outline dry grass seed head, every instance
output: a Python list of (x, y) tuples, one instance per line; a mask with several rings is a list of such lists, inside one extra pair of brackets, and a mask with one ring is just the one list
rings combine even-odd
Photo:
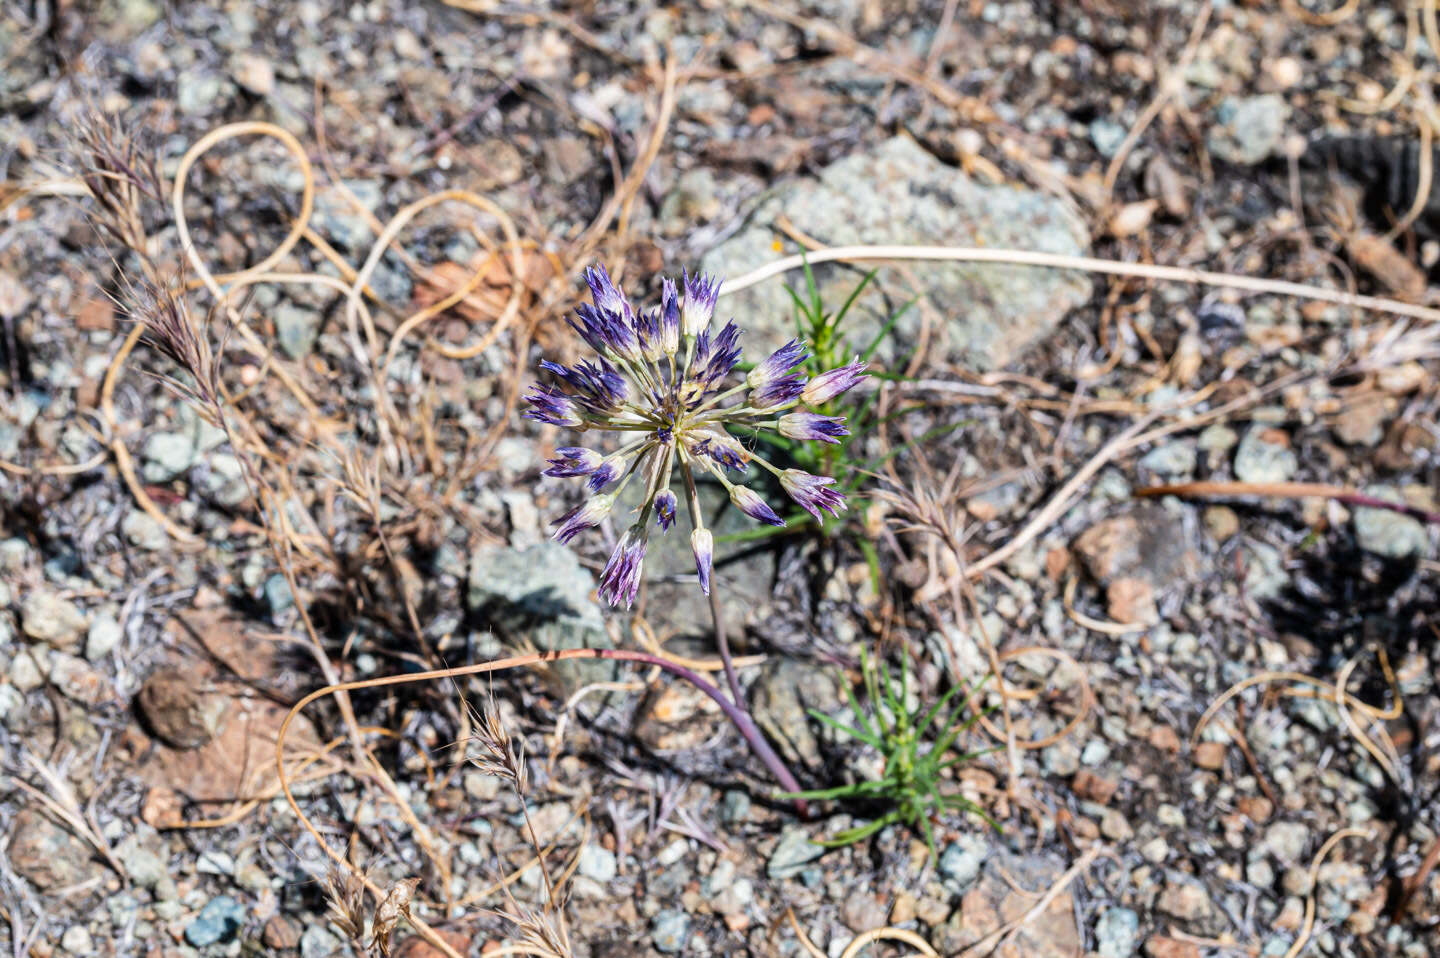
[(554, 910), (539, 910), (519, 905), (511, 899), (505, 917), (516, 926), (522, 943), (535, 954), (551, 958), (572, 958), (573, 952), (565, 923), (559, 910), (561, 906), (557, 902)]
[(323, 879), (324, 891), (329, 906), (328, 913), (331, 921), (353, 942), (358, 946), (363, 942), (366, 922), (365, 889), (363, 880), (355, 873), (332, 864)]
[(528, 788), (528, 774), (524, 759), (524, 745), (512, 737), (499, 715), (499, 711), (491, 693), (482, 709), (469, 706), (473, 723), (468, 758), (475, 767), (484, 772), (508, 781), (516, 791), (523, 794)]
[(125, 127), (118, 119), (104, 115), (93, 108), (86, 108), (75, 118), (71, 139), (78, 176), (95, 201), (94, 220), (98, 227), (124, 246), (146, 256), (147, 236), (141, 211), (148, 200), (162, 208), (166, 191), (163, 177), (155, 158), (157, 153), (141, 136)]
[(173, 283), (163, 285), (145, 280), (129, 283), (130, 316), (145, 327), (145, 342), (175, 363), (191, 378), (189, 384), (165, 373), (151, 373), (180, 398), (191, 404), (196, 411), (218, 428), (222, 425), (222, 393), (220, 381), (220, 364), (208, 338), (209, 318), (198, 324), (191, 315), (181, 292), (184, 284), (182, 276)]

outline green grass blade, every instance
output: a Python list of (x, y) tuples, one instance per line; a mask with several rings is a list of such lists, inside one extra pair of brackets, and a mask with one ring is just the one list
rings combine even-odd
[(862, 840), (879, 831), (898, 820), (898, 816), (892, 812), (864, 825), (849, 829), (829, 838), (816, 840), (811, 839), (817, 844), (827, 847), (842, 847)]
[(887, 336), (889, 335), (899, 320), (917, 300), (912, 300), (899, 308), (887, 321), (877, 333), (870, 343), (860, 354), (862, 360), (869, 361)]
[(842, 679), (841, 683), (846, 695), (848, 703), (859, 722), (871, 735), (875, 741), (871, 743), (878, 747), (878, 742), (881, 737), (880, 729), (873, 725), (856, 698), (849, 682)]
[(811, 709), (809, 713), (811, 717), (822, 723), (855, 739), (877, 748), (881, 747), (881, 741), (874, 735), (849, 726), (817, 710)]
[[(854, 288), (839, 311), (832, 317), (829, 323), (829, 330), (837, 330), (844, 318), (863, 291), (878, 273), (878, 269), (869, 271)], [(844, 362), (843, 357), (840, 361)]]
[(834, 787), (827, 789), (808, 790), (796, 792), (777, 793), (774, 797), (789, 800), (798, 799), (810, 801), (824, 801), (848, 798), (858, 796), (857, 786), (852, 784)]

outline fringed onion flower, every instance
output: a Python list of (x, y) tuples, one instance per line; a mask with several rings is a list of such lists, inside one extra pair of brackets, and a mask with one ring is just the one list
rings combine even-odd
[(738, 384), (727, 382), (741, 360), (740, 330), (733, 321), (712, 330), (719, 280), (683, 273), (681, 283), (663, 280), (659, 306), (647, 311), (636, 308), (599, 265), (585, 272), (594, 303), (580, 306), (570, 324), (597, 355), (568, 367), (542, 360), (541, 367), (555, 378), (553, 383), (537, 385), (527, 397), (529, 418), (585, 433), (614, 433), (619, 446), (608, 453), (584, 445), (558, 448), (545, 475), (584, 478), (591, 497), (557, 521), (554, 537), (564, 543), (610, 516), (620, 492), (638, 477), (645, 487), (643, 500), (602, 573), (600, 593), (610, 604), (630, 606), (635, 598), (653, 519), (664, 533), (674, 524), (678, 502), (670, 483), (678, 478), (684, 488), (694, 529), (691, 538), (701, 589), (710, 593), (714, 541), (701, 516), (694, 477), (707, 473), (724, 486), (733, 504), (755, 521), (780, 526), (785, 522), (755, 491), (733, 480), (753, 463), (772, 473), (792, 500), (818, 519), (822, 511), (835, 516), (846, 507), (843, 496), (830, 488), (835, 480), (773, 465), (736, 438), (768, 429), (792, 439), (835, 443), (848, 434), (843, 419), (797, 408), (819, 406), (854, 386), (865, 374), (860, 360), (808, 380), (800, 370), (808, 355), (800, 341), (790, 341), (754, 367)]

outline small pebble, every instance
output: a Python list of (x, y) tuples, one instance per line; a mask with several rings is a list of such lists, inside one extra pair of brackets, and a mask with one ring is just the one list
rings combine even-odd
[(681, 952), (688, 942), (691, 930), (691, 919), (684, 911), (668, 909), (657, 913), (651, 922), (652, 940), (656, 949), (663, 953), (672, 954)]

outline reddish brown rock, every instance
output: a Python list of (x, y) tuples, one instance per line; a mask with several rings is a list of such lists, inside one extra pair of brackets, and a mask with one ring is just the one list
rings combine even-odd
[(1194, 763), (1200, 768), (1210, 770), (1218, 770), (1224, 767), (1225, 760), (1228, 749), (1227, 744), (1220, 742), (1202, 742), (1195, 746), (1193, 755)]
[[(396, 951), (396, 958), (444, 958), (444, 953), (418, 936), (405, 939)], [(440, 937), (460, 954), (465, 955), (469, 953), (473, 935), (459, 931), (447, 930), (437, 930)]]
[(75, 885), (90, 877), (94, 870), (90, 849), (84, 842), (40, 812), (26, 808), (15, 817), (7, 853), (11, 868), (43, 892)]
[(1145, 505), (1126, 514), (1103, 520), (1090, 527), (1075, 540), (1073, 550), (1091, 576), (1103, 586), (1124, 578), (1140, 579), (1158, 590), (1178, 582), (1191, 580), (1198, 575), (1200, 564), (1199, 553), (1190, 543), (1183, 521), (1160, 506)]
[(1201, 953), (1198, 946), (1192, 943), (1172, 938), (1161, 936), (1154, 936), (1145, 943), (1145, 952), (1148, 958), (1201, 958)]
[(150, 675), (143, 684), (136, 701), (139, 712), (154, 735), (175, 748), (192, 749), (203, 745), (212, 739), (227, 705), (224, 697), (207, 693), (197, 686), (196, 674), (177, 668), (163, 668)]
[(1103, 804), (1108, 804), (1114, 796), (1118, 788), (1118, 782), (1099, 775), (1087, 769), (1083, 769), (1076, 773), (1072, 781), (1072, 788), (1077, 797)]
[(293, 921), (282, 915), (273, 915), (266, 923), (262, 933), (262, 943), (268, 948), (275, 950), (282, 950), (298, 948), (301, 935), (300, 927)]

